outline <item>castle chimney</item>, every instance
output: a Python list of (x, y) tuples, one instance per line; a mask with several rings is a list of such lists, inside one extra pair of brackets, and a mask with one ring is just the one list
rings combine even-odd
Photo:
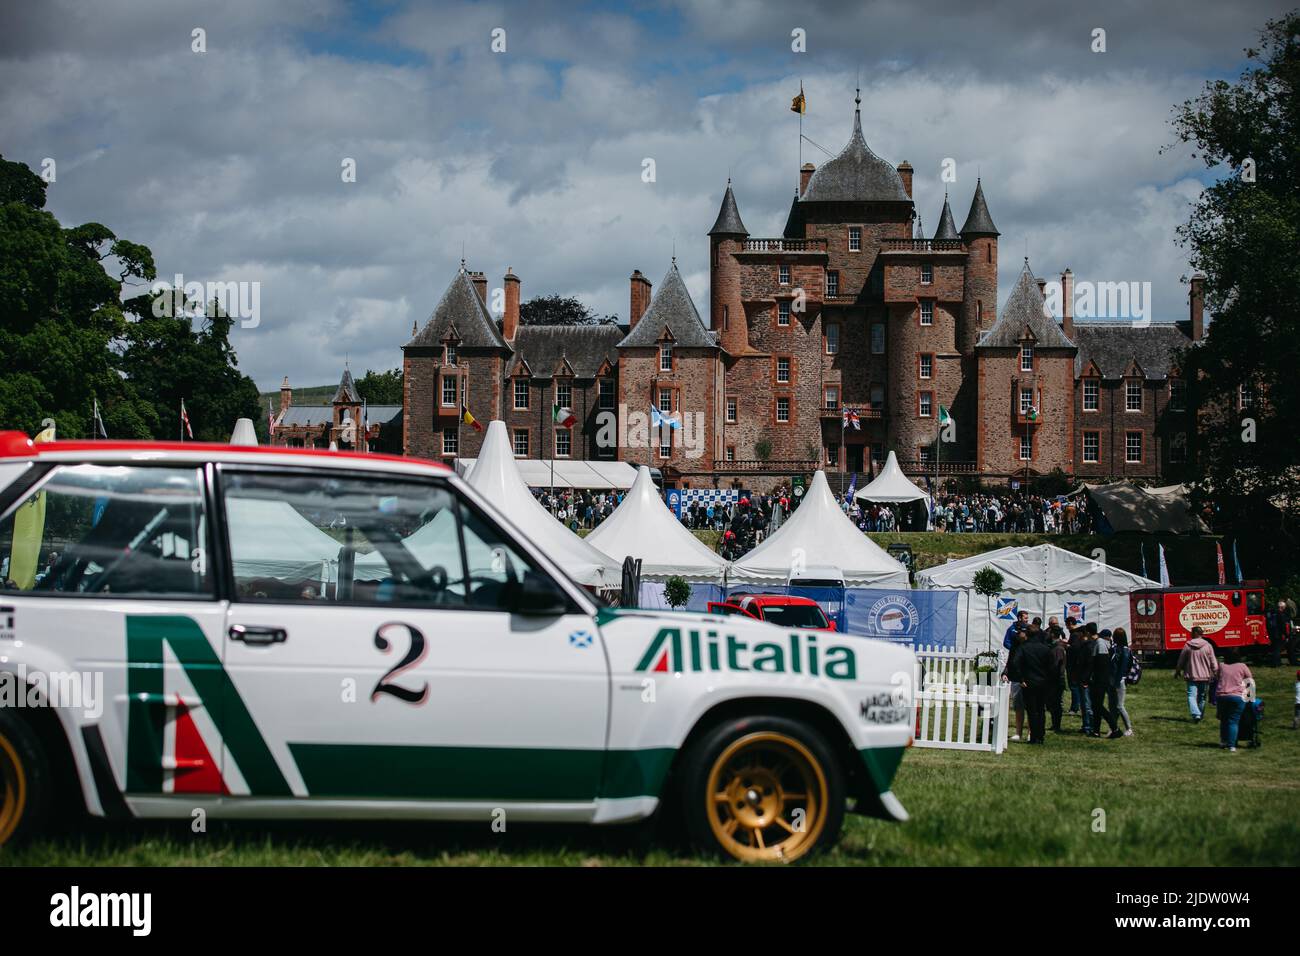
[(520, 317), (520, 278), (514, 274), (509, 266), (504, 278), (505, 302), (505, 311), (502, 322), (502, 335), (508, 342), (515, 339)]
[(905, 190), (909, 198), (912, 198), (913, 192), (913, 168), (909, 162), (905, 160), (896, 167), (902, 179)]
[(1068, 268), (1061, 274), (1062, 316), (1062, 330), (1066, 337), (1072, 339), (1074, 335), (1073, 314), (1074, 279), (1072, 271)]
[(478, 294), (482, 302), (486, 305), (487, 301), (487, 281), (484, 273), (480, 272), (470, 272), (469, 275)]
[(1191, 337), (1194, 342), (1200, 342), (1204, 336), (1204, 273), (1198, 271), (1190, 278), (1190, 295), (1189, 299), (1190, 309)]
[(280, 387), (280, 412), (282, 413), (291, 407), (292, 403), (292, 391), (287, 376), (285, 376)]
[(814, 164), (810, 163), (805, 163), (801, 166), (800, 173), (800, 197), (806, 192), (809, 182), (815, 170)]
[(1046, 278), (1041, 277), (1037, 277), (1036, 280), (1040, 294), (1045, 297), (1046, 293)]
[(630, 294), (629, 327), (634, 327), (643, 315), (649, 305), (651, 297), (651, 284), (639, 270), (634, 270), (630, 278)]

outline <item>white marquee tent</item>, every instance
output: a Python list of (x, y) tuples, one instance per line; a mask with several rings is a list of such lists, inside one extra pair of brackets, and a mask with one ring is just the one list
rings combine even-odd
[(586, 537), (586, 542), (617, 559), (629, 556), (642, 559), (642, 580), (664, 581), (677, 574), (692, 582), (723, 584), (726, 574), (727, 562), (686, 529), (668, 508), (655, 486), (648, 467), (642, 465), (637, 471), (636, 480), (620, 505)]
[(930, 496), (907, 478), (898, 464), (895, 453), (891, 450), (879, 475), (867, 485), (857, 491), (854, 496), (857, 500), (881, 503), (903, 503), (921, 500), (928, 501)]
[(232, 561), (236, 575), (239, 579), (274, 578), (289, 582), (332, 581), (342, 543), (313, 525), (286, 501), (234, 496), (226, 498), (226, 510), (231, 540), (238, 543)]
[[(632, 486), (636, 477), (636, 470), (626, 462), (600, 461), (516, 459), (519, 473), (528, 486), (534, 488), (552, 487), (599, 490), (626, 489)], [(456, 463), (456, 472), (468, 481), (477, 463), (477, 458), (457, 458)]]
[(786, 584), (793, 567), (833, 567), (842, 572), (845, 584), (850, 587), (909, 588), (907, 568), (862, 533), (842, 511), (829, 488), (824, 472), (818, 470), (802, 501), (776, 532), (732, 565), (729, 577), (730, 583), (747, 582)]
[[(1099, 628), (1125, 627), (1132, 634), (1129, 595), (1132, 591), (1160, 586), (1157, 582), (1049, 544), (1030, 547), (1004, 548), (919, 571), (916, 575), (918, 588), (959, 590), (957, 649), (1001, 650), (1003, 636), (1018, 610), (1027, 610), (1032, 617), (1064, 619), (1071, 615), (1086, 623), (1095, 621)], [(984, 567), (992, 567), (1004, 576), (1003, 591), (990, 602), (974, 591), (973, 576)]]
[(621, 586), (621, 563), (586, 542), (568, 529), (535, 500), (522, 476), (510, 445), (504, 421), (496, 420), (489, 424), (480, 455), (467, 480), (470, 485), (510, 518), (511, 522), (577, 582), (590, 587), (617, 588)]

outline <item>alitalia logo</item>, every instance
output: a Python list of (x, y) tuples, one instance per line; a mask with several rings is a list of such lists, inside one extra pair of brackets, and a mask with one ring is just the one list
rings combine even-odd
[(842, 645), (820, 646), (815, 633), (790, 633), (782, 640), (748, 643), (731, 634), (721, 635), (715, 630), (687, 630), (684, 635), (680, 628), (661, 627), (636, 666), (638, 672), (683, 672), (724, 671), (804, 674), (851, 681), (856, 679), (856, 661), (853, 649)]

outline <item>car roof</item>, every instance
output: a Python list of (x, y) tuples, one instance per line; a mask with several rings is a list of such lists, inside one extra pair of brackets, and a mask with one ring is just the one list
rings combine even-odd
[(771, 594), (751, 594), (738, 596), (741, 601), (748, 601), (760, 605), (817, 605), (816, 600), (803, 596)]
[(0, 461), (34, 460), (45, 461), (92, 461), (99, 460), (155, 462), (159, 461), (249, 463), (256, 464), (327, 465), (418, 474), (447, 474), (452, 472), (447, 465), (425, 459), (384, 454), (304, 448), (236, 445), (200, 442), (154, 441), (77, 440), (34, 443), (21, 431), (0, 431)]

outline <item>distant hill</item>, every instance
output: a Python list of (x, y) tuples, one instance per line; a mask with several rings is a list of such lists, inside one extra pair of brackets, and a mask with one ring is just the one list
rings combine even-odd
[[(330, 404), (338, 387), (337, 383), (332, 385), (311, 386), (293, 389), (293, 404), (300, 406), (322, 406)], [(272, 392), (265, 392), (260, 394), (260, 401), (263, 408), (267, 405), (268, 397), (271, 401), (271, 407), (278, 412), (279, 406), (280, 392), (278, 388)]]

